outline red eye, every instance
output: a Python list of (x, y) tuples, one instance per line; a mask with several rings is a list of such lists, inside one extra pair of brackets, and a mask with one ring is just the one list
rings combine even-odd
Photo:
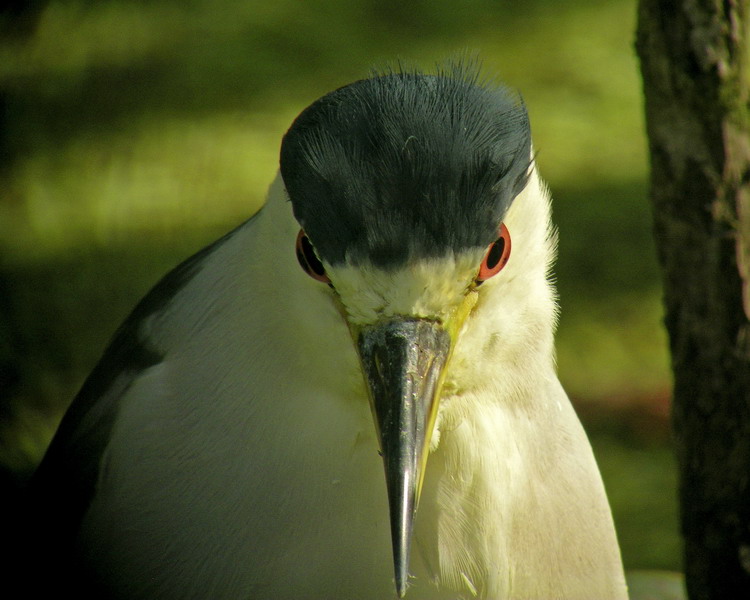
[(510, 255), (511, 247), (511, 241), (509, 232), (505, 225), (501, 224), (498, 238), (490, 245), (486, 254), (482, 261), (478, 274), (476, 278), (476, 283), (480, 284), (498, 273), (507, 263)]
[(316, 255), (312, 245), (304, 230), (300, 230), (296, 242), (296, 256), (303, 270), (314, 279), (321, 282), (331, 284), (330, 280), (326, 274), (325, 269), (323, 265)]

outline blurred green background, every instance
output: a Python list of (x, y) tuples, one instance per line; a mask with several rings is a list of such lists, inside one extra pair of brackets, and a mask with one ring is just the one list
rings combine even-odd
[(254, 213), (276, 171), (280, 137), (299, 111), (322, 94), (399, 59), (426, 69), (463, 50), (478, 51), (486, 73), (521, 91), (530, 113), (540, 169), (553, 191), (555, 221), (560, 231), (560, 256), (556, 271), (562, 307), (558, 344), (559, 372), (588, 430), (608, 488), (627, 568), (680, 569), (675, 474), (668, 429), (669, 374), (665, 335), (661, 323), (660, 284), (651, 236), (641, 89), (633, 46), (636, 10), (635, 0), (416, 0), (220, 0), (118, 0), (102, 1), (37, 2), (22, 19), (5, 15), (0, 50), (0, 455), (3, 498), (13, 495), (39, 459), (61, 415), (115, 329), (137, 300), (172, 266)]

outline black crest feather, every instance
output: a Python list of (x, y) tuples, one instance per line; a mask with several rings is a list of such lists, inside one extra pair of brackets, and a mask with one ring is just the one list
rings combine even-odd
[(530, 131), (527, 113), (519, 97), (505, 88), (480, 83), (476, 68), (457, 63), (433, 75), (412, 71), (388, 71), (340, 88), (316, 101), (298, 116), (282, 141), (280, 170), (296, 216), (322, 259), (332, 264), (370, 262), (382, 268), (398, 267), (411, 259), (439, 256), (469, 248), (485, 247), (497, 237), (497, 229), (514, 198), (526, 186), (530, 162)]

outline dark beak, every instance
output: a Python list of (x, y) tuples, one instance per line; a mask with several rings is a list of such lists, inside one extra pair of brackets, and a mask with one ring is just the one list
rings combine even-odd
[(451, 337), (441, 324), (434, 321), (410, 318), (397, 318), (361, 329), (358, 338), (359, 351), (370, 394), (371, 403), (383, 458), (389, 503), (396, 586), (399, 597), (403, 597), (406, 590), (413, 523), (419, 499), (430, 441), (437, 412), (443, 370), (450, 353)]

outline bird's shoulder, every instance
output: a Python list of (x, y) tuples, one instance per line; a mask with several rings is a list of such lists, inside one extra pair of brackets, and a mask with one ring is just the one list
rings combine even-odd
[(133, 384), (148, 370), (160, 364), (165, 358), (164, 351), (156, 346), (144, 331), (144, 323), (168, 310), (174, 298), (196, 277), (210, 257), (242, 228), (250, 226), (255, 217), (251, 219), (191, 256), (166, 274), (137, 304), (112, 337), (101, 358), (85, 381), (64, 416), (39, 466), (29, 482), (26, 492), (28, 510), (32, 519), (44, 516), (45, 528), (61, 529), (51, 534), (59, 538), (71, 539), (92, 500), (102, 470), (108, 444), (122, 404)]

